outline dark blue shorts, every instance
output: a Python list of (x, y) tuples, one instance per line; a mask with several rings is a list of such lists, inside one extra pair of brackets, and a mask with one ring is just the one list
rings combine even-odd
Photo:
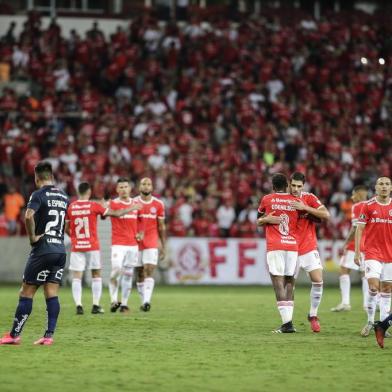
[(64, 269), (66, 262), (66, 254), (62, 253), (60, 254), (56, 254), (48, 254), (37, 256), (30, 256), (28, 260), (24, 271), (23, 278), (23, 282), (33, 285), (41, 285), (49, 282), (61, 284), (61, 282), (63, 275)]

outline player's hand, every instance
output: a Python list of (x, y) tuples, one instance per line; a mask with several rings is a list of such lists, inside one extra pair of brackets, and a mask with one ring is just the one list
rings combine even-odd
[(361, 264), (361, 254), (356, 252), (354, 257), (354, 261), (356, 265), (360, 266)]
[(137, 211), (141, 210), (142, 206), (141, 204), (136, 204), (131, 207), (131, 211)]
[(34, 245), (36, 243), (45, 235), (43, 234), (39, 235), (34, 235), (30, 237), (29, 236), (30, 245)]
[(303, 202), (299, 201), (294, 201), (289, 204), (297, 210), (303, 211), (306, 210), (306, 206)]
[(165, 247), (162, 246), (159, 250), (159, 260), (163, 260), (165, 257), (166, 252), (165, 251)]
[(143, 240), (144, 238), (144, 232), (138, 232), (135, 237), (138, 242)]

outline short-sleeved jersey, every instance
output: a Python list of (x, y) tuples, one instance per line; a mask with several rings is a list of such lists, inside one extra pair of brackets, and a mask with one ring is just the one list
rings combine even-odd
[[(360, 216), (360, 214), (362, 207), (366, 202), (367, 201), (363, 201), (356, 203), (352, 206), (351, 215), (351, 222), (353, 227), (356, 227)], [(353, 239), (347, 244), (346, 249), (348, 250), (355, 251), (355, 239)], [(361, 252), (365, 251), (364, 250), (365, 236), (365, 232), (363, 232), (360, 248)]]
[[(317, 249), (317, 245), (316, 226), (314, 222), (307, 218), (307, 214), (301, 212), (300, 210), (299, 214), (298, 227), (298, 254), (303, 255), (308, 253)], [(313, 208), (317, 209), (323, 206), (320, 200), (312, 193), (302, 192), (300, 198), (304, 204)]]
[(298, 211), (293, 207), (290, 204), (295, 201), (299, 201), (299, 199), (287, 193), (273, 193), (263, 197), (260, 202), (258, 212), (267, 215), (274, 211), (276, 216), (282, 216), (282, 222), (278, 225), (269, 224), (265, 225), (266, 229), (266, 233), (267, 251), (281, 250), (294, 251), (298, 251), (298, 245), (297, 240), (298, 232), (297, 225), (299, 217)]
[(72, 252), (84, 252), (98, 250), (100, 249), (97, 231), (97, 219), (98, 215), (104, 216), (109, 209), (94, 201), (84, 200), (76, 200), (70, 204), (67, 213), (66, 220), (69, 221), (70, 233), (72, 248), (71, 247)]
[[(116, 245), (135, 246), (139, 244), (136, 239), (136, 235), (138, 231), (138, 211), (133, 211), (120, 217), (111, 217), (112, 231), (112, 245)], [(129, 208), (135, 203), (133, 199), (129, 199), (128, 201), (124, 201), (118, 198), (110, 201), (110, 208), (113, 210), (118, 210), (122, 209)]]
[(45, 234), (39, 241), (32, 245), (31, 256), (38, 256), (53, 253), (65, 253), (64, 240), (64, 228), (67, 209), (69, 205), (69, 197), (61, 190), (53, 185), (47, 185), (32, 193), (32, 194), (26, 207), (35, 211), (34, 217), (35, 223), (35, 235)]
[(388, 204), (382, 204), (377, 201), (375, 197), (364, 203), (361, 209), (360, 216), (357, 224), (364, 224), (366, 225), (364, 230), (365, 240), (364, 248), (365, 260), (375, 260), (388, 263), (392, 263), (392, 199), (390, 199)]
[(163, 202), (157, 198), (153, 196), (150, 201), (145, 201), (139, 196), (134, 199), (137, 203), (142, 205), (142, 207), (139, 211), (139, 215), (142, 229), (144, 233), (143, 241), (140, 241), (139, 246), (141, 250), (146, 249), (154, 248), (158, 248), (159, 244), (158, 219), (165, 219), (165, 210)]

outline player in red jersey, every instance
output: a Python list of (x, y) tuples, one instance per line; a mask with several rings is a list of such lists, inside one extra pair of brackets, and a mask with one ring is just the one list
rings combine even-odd
[(70, 266), (69, 268), (72, 272), (72, 292), (76, 307), (76, 314), (84, 314), (82, 303), (82, 279), (87, 263), (91, 270), (92, 278), (92, 293), (93, 301), (92, 314), (98, 314), (104, 313), (100, 305), (100, 300), (102, 291), (101, 262), (99, 241), (97, 231), (97, 216), (112, 216), (119, 217), (140, 208), (140, 206), (133, 206), (127, 209), (115, 210), (103, 207), (100, 203), (94, 201), (90, 201), (91, 193), (91, 186), (86, 182), (82, 182), (78, 187), (78, 200), (71, 203), (67, 211), (66, 220), (66, 232), (70, 236), (72, 245), (70, 259)]
[(373, 327), (376, 309), (377, 295), (381, 288), (379, 308), (380, 306), (380, 321), (386, 319), (390, 312), (391, 302), (392, 274), (392, 201), (391, 196), (392, 186), (390, 177), (379, 177), (376, 182), (375, 190), (377, 195), (365, 203), (362, 207), (355, 234), (355, 263), (359, 266), (361, 262), (361, 248), (362, 236), (365, 235), (364, 249), (365, 271), (365, 275), (368, 281), (369, 289), (367, 304), (368, 321), (361, 332), (361, 336), (368, 336)]
[(321, 331), (318, 316), (318, 310), (321, 300), (323, 292), (323, 277), (321, 261), (317, 247), (317, 241), (315, 219), (322, 220), (329, 219), (330, 215), (327, 209), (313, 193), (304, 192), (305, 178), (304, 174), (295, 171), (290, 178), (290, 191), (292, 195), (300, 199), (300, 201), (296, 201), (291, 204), (300, 212), (298, 224), (298, 266), (296, 278), (301, 267), (310, 277), (312, 284), (310, 295), (310, 308), (308, 318), (312, 331), (317, 333)]
[(292, 203), (300, 200), (287, 193), (288, 183), (287, 177), (284, 174), (278, 173), (273, 175), (272, 179), (273, 193), (264, 196), (261, 200), (258, 210), (258, 225), (265, 225), (267, 248), (266, 260), (277, 300), (277, 305), (282, 321), (282, 326), (274, 331), (277, 333), (291, 333), (296, 332), (292, 322), (294, 305), (294, 292), (295, 274), (297, 266), (298, 251), (297, 234), (297, 226), (299, 214)]
[(145, 311), (149, 311), (151, 307), (151, 299), (155, 282), (153, 276), (154, 271), (158, 263), (158, 247), (160, 260), (164, 257), (165, 253), (166, 234), (165, 219), (165, 208), (163, 202), (152, 195), (153, 187), (151, 178), (143, 178), (140, 182), (139, 189), (140, 195), (134, 199), (143, 206), (139, 212), (139, 214), (143, 231), (139, 243), (140, 253), (138, 271), (137, 285), (139, 294), (142, 300), (141, 310)]
[[(350, 274), (350, 270), (361, 271), (362, 279), (363, 303), (363, 307), (366, 311), (367, 304), (368, 284), (363, 272), (364, 268), (363, 263), (359, 266), (356, 265), (354, 261), (355, 249), (355, 244), (354, 237), (361, 209), (367, 200), (368, 188), (363, 185), (358, 185), (353, 188), (351, 199), (354, 203), (352, 207), (351, 215), (352, 217), (351, 221), (352, 225), (343, 245), (343, 255), (340, 261), (340, 272), (339, 283), (341, 294), (341, 302), (335, 307), (330, 310), (334, 312), (349, 311), (351, 310), (350, 299), (350, 288), (351, 290)], [(362, 238), (361, 253), (363, 253), (364, 235)]]
[[(140, 226), (138, 219), (139, 211), (135, 210), (120, 217), (111, 217), (112, 231), (112, 237), (111, 260), (112, 268), (110, 278), (109, 288), (111, 300), (111, 312), (116, 312), (119, 307), (121, 313), (129, 313), (128, 300), (132, 287), (133, 269), (137, 266), (138, 260), (138, 252), (139, 250), (137, 237)], [(126, 208), (131, 208), (134, 206), (140, 209), (141, 207), (136, 201), (130, 198), (131, 188), (128, 178), (119, 178), (117, 181), (116, 191), (119, 197), (110, 201), (109, 205), (112, 210), (120, 210)], [(121, 302), (118, 301), (118, 291), (121, 279)]]

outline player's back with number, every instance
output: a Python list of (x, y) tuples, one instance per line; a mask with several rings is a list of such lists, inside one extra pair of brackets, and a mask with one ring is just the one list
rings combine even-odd
[(290, 205), (291, 203), (299, 200), (288, 193), (272, 193), (263, 197), (260, 203), (258, 211), (263, 214), (266, 215), (273, 213), (277, 217), (281, 217), (281, 222), (279, 225), (269, 224), (266, 225), (266, 231), (267, 251), (278, 250), (282, 250), (297, 251), (298, 247), (297, 240), (297, 231), (298, 213), (296, 209)]
[(35, 223), (35, 231), (37, 235), (44, 234), (36, 243), (32, 244), (32, 255), (36, 256), (53, 253), (61, 254), (65, 253), (64, 240), (64, 228), (66, 212), (69, 204), (68, 196), (60, 189), (53, 185), (47, 185), (34, 192), (29, 201), (27, 207), (35, 211), (34, 217)]
[(109, 210), (97, 202), (86, 200), (76, 200), (70, 204), (67, 214), (67, 220), (69, 220), (69, 226), (73, 252), (79, 252), (99, 250), (99, 242), (97, 232), (97, 219), (98, 215), (105, 215), (105, 211)]

